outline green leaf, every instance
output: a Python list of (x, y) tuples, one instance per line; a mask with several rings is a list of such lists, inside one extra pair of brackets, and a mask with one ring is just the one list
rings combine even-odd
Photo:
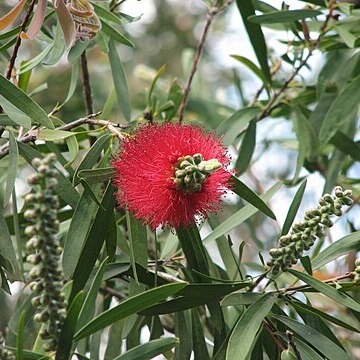
[(248, 287), (252, 283), (249, 281), (245, 281), (232, 284), (191, 283), (185, 288), (177, 293), (178, 297), (151, 307), (139, 313), (142, 315), (158, 315), (180, 311), (182, 311), (199, 306), (219, 301), (224, 296), (234, 291)]
[(41, 63), (44, 58), (46, 57), (53, 47), (53, 44), (51, 43), (42, 51), (37, 55), (35, 57), (31, 58), (31, 60), (23, 62), (18, 72), (17, 71), (17, 75), (27, 72), (31, 70)]
[(264, 36), (260, 25), (254, 23), (249, 21), (249, 17), (255, 15), (255, 11), (251, 0), (236, 0), (236, 3), (239, 10), (244, 23), (245, 28), (249, 37), (257, 58), (266, 79), (271, 83), (271, 76), (269, 67), (268, 63), (267, 48)]
[(299, 301), (291, 301), (290, 304), (296, 309), (294, 310), (299, 310), (316, 317), (320, 317), (337, 325), (347, 329), (351, 331), (358, 332), (360, 332), (360, 329), (356, 328), (340, 319), (321, 311), (314, 307), (306, 304)]
[(62, 263), (64, 272), (67, 277), (71, 278), (74, 272), (83, 247), (89, 230), (91, 228), (94, 221), (95, 215), (98, 208), (97, 204), (93, 201), (90, 193), (84, 190), (73, 214), (68, 232), (65, 241), (63, 252)]
[(237, 55), (231, 55), (231, 57), (240, 62), (247, 67), (258, 77), (263, 81), (264, 85), (269, 85), (269, 81), (268, 80), (264, 75), (262, 71), (258, 68), (256, 64), (255, 64), (250, 60), (245, 57)]
[(317, 10), (306, 9), (304, 10), (291, 10), (279, 11), (269, 12), (265, 14), (261, 15), (253, 15), (248, 18), (249, 21), (258, 24), (266, 24), (283, 23), (287, 23), (296, 21), (308, 18), (314, 18), (322, 14), (322, 12)]
[(257, 107), (246, 107), (235, 112), (227, 118), (218, 126), (217, 130), (217, 134), (222, 136), (222, 141), (225, 146), (231, 145), (238, 135), (240, 131), (247, 127), (251, 120), (252, 120), (261, 112), (261, 108)]
[(348, 354), (344, 352), (344, 351), (325, 336), (312, 328), (306, 325), (300, 323), (288, 317), (276, 314), (278, 315), (274, 316), (274, 320), (279, 321), (288, 327), (300, 336), (306, 341), (312, 345), (315, 349), (319, 351), (324, 355), (330, 360), (349, 360), (351, 359)]
[(291, 269), (287, 270), (293, 275), (324, 295), (330, 298), (336, 302), (356, 311), (360, 312), (360, 303), (359, 303), (346, 294), (339, 291), (335, 288), (307, 274)]
[(71, 137), (67, 137), (65, 140), (66, 143), (69, 151), (69, 161), (65, 164), (65, 168), (69, 168), (71, 165), (75, 160), (79, 152), (79, 144), (75, 135)]
[(128, 233), (129, 231), (129, 239), (130, 259), (132, 266), (135, 280), (138, 283), (136, 268), (136, 263), (140, 264), (145, 268), (147, 268), (148, 253), (147, 246), (147, 236), (146, 225), (143, 225), (140, 220), (135, 219), (128, 211), (126, 214)]
[(105, 239), (109, 234), (110, 222), (114, 210), (115, 202), (114, 192), (115, 190), (111, 184), (109, 184), (105, 192), (101, 204), (103, 206), (98, 208), (94, 221), (89, 231), (80, 256), (77, 262), (73, 277), (73, 284), (69, 301), (71, 301), (78, 292), (83, 289), (89, 277), (98, 257)]
[(1, 265), (10, 273), (14, 280), (22, 280), (23, 276), (18, 263), (12, 241), (8, 228), (5, 221), (4, 212), (3, 206), (0, 206), (0, 256), (5, 260), (5, 264)]
[[(233, 229), (241, 224), (258, 211), (258, 209), (250, 204), (248, 204), (229, 217), (213, 230), (203, 241), (204, 245), (209, 243), (215, 240)], [(280, 188), (282, 184), (279, 182), (274, 185), (265, 193), (260, 196), (260, 200), (266, 201), (270, 199)]]
[(281, 235), (286, 235), (289, 231), (291, 227), (296, 216), (297, 212), (299, 208), (306, 188), (307, 183), (307, 179), (304, 179), (304, 180), (299, 187), (290, 206), (285, 220), (282, 228)]
[(37, 137), (39, 140), (52, 141), (59, 141), (75, 135), (76, 133), (70, 131), (56, 130), (45, 129), (41, 129), (38, 133)]
[(204, 336), (204, 329), (200, 321), (199, 316), (196, 310), (197, 309), (192, 309), (191, 312), (192, 317), (191, 321), (192, 325), (193, 347), (194, 355), (194, 359), (209, 360), (210, 360), (209, 354), (207, 348)]
[[(23, 350), (23, 360), (52, 360), (52, 358), (44, 355), (44, 354), (39, 353), (27, 350)], [(10, 350), (13, 352), (17, 351), (16, 350), (16, 348), (6, 346), (6, 349)]]
[[(16, 107), (10, 102), (0, 95), (0, 104), (9, 119), (3, 120), (12, 122), (8, 124), (6, 123), (2, 124), (5, 125), (17, 125), (22, 126), (25, 128), (30, 128), (31, 126), (31, 118), (24, 113), (24, 112), (20, 110)], [(4, 116), (6, 115), (1, 115)]]
[(0, 74), (0, 92), (3, 97), (7, 99), (10, 103), (30, 117), (33, 121), (52, 129), (54, 129), (54, 126), (49, 118), (42, 108), (35, 102), (25, 93), (13, 84)]
[(102, 282), (106, 264), (108, 260), (106, 257), (100, 265), (92, 282), (83, 304), (80, 312), (79, 317), (76, 328), (78, 329), (82, 327), (91, 320), (95, 312), (96, 304), (96, 300), (101, 283)]
[(316, 158), (316, 154), (317, 150), (318, 142), (317, 136), (314, 129), (312, 125), (307, 118), (302, 112), (300, 108), (296, 108), (295, 125), (295, 130), (298, 142), (298, 155), (296, 167), (294, 177), (293, 183), (297, 182), (301, 168), (306, 158), (311, 159)]
[(151, 102), (152, 94), (154, 90), (157, 80), (161, 77), (166, 70), (167, 68), (167, 64), (164, 64), (157, 72), (152, 82), (148, 93), (147, 100), (147, 106), (150, 106)]
[[(349, 120), (348, 118), (343, 116), (351, 109), (357, 109), (359, 105), (360, 101), (360, 93), (358, 90), (360, 86), (360, 76), (358, 76), (351, 81), (350, 81), (344, 89), (340, 92), (332, 103), (326, 114), (321, 127), (319, 136), (321, 144), (325, 144), (329, 142), (334, 135), (335, 135), (337, 131), (347, 125), (345, 120)], [(352, 117), (349, 118), (352, 120)]]
[[(55, 190), (60, 197), (68, 204), (73, 208), (75, 208), (80, 197), (79, 193), (77, 192), (67, 178), (59, 170), (58, 179), (58, 185)], [(43, 158), (42, 154), (30, 146), (26, 144), (19, 142), (18, 145), (19, 151), (22, 157), (31, 165), (31, 161), (36, 157)]]
[(24, 359), (23, 354), (24, 333), (25, 325), (25, 319), (26, 313), (24, 312), (22, 312), (19, 320), (17, 334), (17, 354), (16, 359), (18, 360), (22, 360)]
[(117, 100), (125, 119), (130, 122), (131, 117), (130, 108), (130, 104), (128, 88), (125, 72), (121, 61), (114, 43), (111, 39), (109, 42), (109, 58), (115, 89)]
[(73, 182), (74, 186), (78, 185), (80, 181), (78, 174), (81, 170), (86, 169), (91, 169), (97, 162), (103, 150), (107, 145), (111, 138), (111, 134), (103, 134), (103, 135), (99, 137), (86, 154), (85, 156), (80, 163), (76, 170), (73, 178)]
[(94, 8), (97, 15), (102, 19), (104, 19), (114, 23), (118, 25), (122, 25), (122, 23), (119, 17), (112, 12), (111, 12), (107, 9), (104, 7), (99, 5), (94, 2), (92, 2), (92, 4)]
[(345, 154), (349, 155), (356, 161), (360, 161), (360, 147), (359, 143), (354, 142), (353, 140), (346, 135), (339, 131), (337, 131), (334, 136), (330, 139), (330, 143), (334, 145), (338, 149)]
[(277, 294), (272, 293), (270, 294), (266, 294), (250, 306), (243, 314), (235, 326), (231, 334), (227, 348), (226, 355), (226, 360), (246, 360), (251, 350), (257, 334), (261, 326), (264, 319), (268, 314), (273, 306), (277, 298)]
[(360, 251), (360, 231), (357, 231), (346, 236), (332, 243), (327, 247), (320, 252), (312, 261), (312, 265), (313, 269), (317, 269), (347, 253)]
[(179, 342), (177, 338), (172, 338), (168, 337), (168, 338), (159, 339), (150, 341), (148, 343), (142, 344), (138, 346), (115, 358), (114, 360), (146, 360), (151, 359), (170, 350), (178, 344)]
[(182, 289), (187, 286), (187, 283), (175, 283), (171, 284), (168, 284), (151, 289), (127, 299), (118, 305), (102, 313), (81, 329), (77, 333), (74, 340), (78, 340), (88, 336), (120, 320), (138, 312), (148, 307), (160, 302), (170, 296), (175, 294)]
[(53, 46), (51, 51), (47, 59), (45, 59), (43, 63), (46, 65), (54, 65), (58, 63), (65, 51), (66, 50), (65, 45), (63, 38), (63, 35), (61, 27), (59, 23), (58, 23), (55, 29), (55, 32)]
[[(185, 227), (185, 226), (176, 229), (177, 235), (181, 245), (182, 249), (187, 260), (188, 266), (190, 270), (196, 270), (206, 275), (209, 275), (209, 266), (207, 261), (206, 254), (197, 226), (194, 221), (193, 223)], [(193, 273), (194, 278), (198, 278), (198, 274)]]
[(64, 105), (71, 99), (75, 92), (79, 75), (79, 69), (80, 67), (78, 62), (76, 62), (72, 64), (71, 75), (70, 84), (69, 88), (68, 93), (65, 100), (64, 101), (60, 106), (61, 107)]
[(101, 21), (102, 27), (102, 31), (108, 35), (113, 40), (130, 47), (134, 48), (135, 46), (132, 42), (120, 33), (115, 27), (110, 25), (103, 19)]
[(84, 296), (83, 292), (79, 292), (73, 300), (68, 311), (67, 316), (65, 320), (59, 337), (57, 350), (55, 360), (67, 360), (70, 358), (70, 354), (73, 342), (73, 337), (76, 329), (78, 317), (80, 312)]
[(6, 207), (11, 196), (14, 188), (15, 186), (15, 182), (17, 174), (18, 166), (18, 149), (17, 142), (14, 136), (12, 131), (9, 131), (9, 166), (7, 172), (6, 183), (4, 195), (4, 207)]
[(237, 160), (235, 164), (235, 168), (241, 175), (246, 170), (250, 163), (255, 150), (256, 142), (256, 123), (253, 119), (249, 125), (246, 131), (241, 144)]
[(221, 302), (221, 306), (230, 306), (245, 305), (249, 305), (257, 301), (264, 296), (264, 293), (248, 292), (234, 292), (230, 294), (226, 296), (225, 296)]
[(231, 180), (232, 191), (255, 207), (266, 215), (275, 220), (277, 219), (271, 209), (267, 206), (265, 202), (263, 201), (261, 195), (260, 197), (256, 194), (240, 180), (234, 176), (232, 176), (230, 182)]
[(80, 170), (77, 174), (77, 178), (86, 180), (88, 184), (93, 184), (103, 182), (105, 182), (111, 179), (115, 172), (113, 168), (111, 167), (107, 167), (109, 168), (100, 168), (88, 170), (84, 169), (85, 170)]
[(295, 336), (294, 337), (295, 343), (301, 355), (302, 359), (303, 360), (323, 360), (325, 359), (321, 356), (312, 348), (300, 339)]

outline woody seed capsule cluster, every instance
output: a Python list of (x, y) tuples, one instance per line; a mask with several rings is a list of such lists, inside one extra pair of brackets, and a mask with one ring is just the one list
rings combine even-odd
[(360, 258), (358, 258), (355, 262), (355, 268), (354, 273), (355, 273), (354, 277), (354, 281), (358, 284), (360, 284)]
[(36, 294), (32, 301), (33, 306), (37, 308), (37, 312), (34, 318), (37, 321), (43, 323), (42, 329), (40, 335), (43, 340), (47, 340), (44, 346), (45, 351), (55, 351), (57, 346), (57, 342), (66, 314), (66, 301), (61, 291), (63, 284), (63, 273), (61, 267), (60, 256), (62, 252), (59, 241), (56, 236), (59, 228), (59, 222), (57, 218), (59, 203), (58, 198), (54, 191), (58, 183), (57, 180), (58, 171), (51, 165), (56, 159), (55, 154), (50, 154), (43, 159), (35, 158), (32, 163), (38, 173), (29, 177), (28, 182), (32, 188), (30, 193), (25, 196), (26, 205), (28, 207), (24, 214), (25, 219), (32, 224), (25, 228), (25, 234), (30, 238), (25, 246), (30, 253), (26, 260), (33, 266), (29, 272), (29, 276), (32, 281), (29, 286), (32, 291)]
[(297, 263), (298, 259), (302, 257), (304, 251), (309, 250), (317, 238), (323, 236), (325, 228), (329, 228), (334, 224), (329, 217), (333, 215), (338, 216), (342, 216), (342, 207), (351, 205), (353, 201), (351, 197), (352, 194), (350, 190), (343, 191), (341, 187), (336, 187), (334, 197), (329, 194), (325, 194), (319, 201), (317, 208), (311, 209), (306, 212), (303, 220), (294, 224), (288, 234), (280, 237), (279, 242), (279, 246), (270, 250), (269, 252), (272, 258), (268, 261), (267, 265), (271, 267), (274, 275), (278, 274), (280, 270), (285, 272), (293, 265)]
[(5, 340), (3, 335), (0, 331), (0, 359), (3, 360), (16, 360), (16, 358), (14, 354), (9, 350), (5, 349), (4, 344)]

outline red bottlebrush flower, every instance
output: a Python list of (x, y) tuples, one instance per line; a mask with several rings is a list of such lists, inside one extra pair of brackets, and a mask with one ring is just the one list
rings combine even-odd
[(118, 188), (117, 198), (121, 206), (126, 206), (137, 218), (142, 220), (154, 229), (160, 225), (178, 228), (190, 224), (196, 215), (205, 216), (208, 211), (214, 211), (218, 209), (220, 202), (220, 196), (225, 193), (231, 173), (225, 170), (229, 162), (226, 150), (221, 143), (220, 139), (214, 137), (214, 134), (206, 134), (200, 127), (188, 125), (167, 123), (162, 125), (155, 124), (143, 126), (136, 132), (135, 136), (125, 139), (122, 144), (122, 148), (117, 158), (112, 161), (115, 171), (114, 185)]

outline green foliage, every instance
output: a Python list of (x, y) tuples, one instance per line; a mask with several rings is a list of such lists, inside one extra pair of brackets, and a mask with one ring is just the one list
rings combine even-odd
[[(0, 338), (1, 359), (99, 359), (144, 360), (159, 356), (166, 359), (224, 360), (355, 359), (360, 348), (357, 338), (360, 329), (360, 269), (356, 254), (360, 251), (359, 206), (360, 186), (359, 99), (360, 69), (360, 13), (356, 1), (297, 1), (297, 7), (274, 1), (247, 0), (194, 2), (154, 0), (149, 11), (144, 1), (19, 1), (14, 11), (6, 1), (0, 4), (0, 326), (7, 331)], [(213, 214), (176, 229), (151, 229), (117, 201), (113, 162), (126, 139), (134, 136), (138, 128), (147, 124), (178, 121), (183, 108), (183, 123), (197, 124), (220, 137), (231, 158), (231, 176), (223, 207)], [(57, 216), (60, 228), (52, 231), (61, 252), (64, 280), (58, 280), (55, 250), (40, 241), (48, 232), (50, 211), (33, 202), (33, 213), (23, 206), (23, 198), (31, 199), (24, 180), (43, 176), (39, 164), (49, 159), (49, 153), (56, 153), (55, 169), (58, 184), (52, 188), (59, 198)], [(40, 283), (61, 294), (61, 322), (57, 323), (58, 343), (43, 351), (44, 328), (33, 320), (38, 302), (52, 310), (55, 300), (39, 291), (29, 294), (28, 276), (35, 273)], [(200, 163), (219, 168), (218, 158), (195, 161), (192, 153), (188, 170), (173, 163), (174, 177), (181, 181), (182, 191), (203, 189), (215, 169), (204, 169), (198, 182)], [(317, 241), (304, 249), (300, 239), (308, 228), (317, 228)], [(37, 245), (30, 264), (26, 260), (26, 239), (30, 232)], [(135, 7), (131, 14), (151, 13), (149, 19), (126, 14), (127, 5)], [(185, 183), (184, 173), (175, 176), (175, 170), (188, 171), (195, 183)], [(335, 196), (324, 195), (313, 215), (318, 197), (335, 189)], [(30, 213), (33, 229), (25, 228)], [(53, 270), (46, 274), (42, 271), (46, 263)], [(46, 198), (50, 202), (47, 190), (38, 189)], [(284, 266), (273, 267), (281, 257)], [(25, 37), (37, 28), (32, 40)], [(40, 12), (47, 5), (43, 20)], [(155, 155), (153, 166), (160, 166)]]

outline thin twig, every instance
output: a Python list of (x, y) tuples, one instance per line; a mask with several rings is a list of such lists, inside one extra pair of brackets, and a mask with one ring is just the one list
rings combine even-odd
[(28, 8), (23, 21), (21, 25), (19, 33), (17, 37), (13, 52), (12, 53), (7, 70), (6, 74), (6, 78), (9, 80), (11, 77), (17, 56), (21, 43), (22, 39), (21, 38), (21, 33), (26, 30), (25, 29), (26, 27), (34, 7), (36, 0), (32, 0)]
[(265, 319), (264, 318), (263, 323), (265, 328), (271, 337), (272, 337), (280, 351), (282, 351), (286, 350), (286, 348), (284, 344), (283, 344), (281, 340), (276, 334), (276, 329), (274, 329), (272, 325)]
[[(305, 66), (315, 50), (318, 46), (322, 38), (326, 32), (328, 24), (333, 15), (334, 9), (335, 11), (336, 1), (332, 0), (329, 4), (329, 11), (323, 24), (320, 30), (318, 37), (309, 49), (308, 55), (306, 56), (294, 70), (290, 77), (286, 80), (281, 88), (276, 92), (274, 94), (269, 100), (262, 112), (258, 116), (254, 121), (258, 122), (264, 119), (271, 114), (271, 113), (277, 106), (276, 102), (289, 86), (290, 84), (299, 73), (301, 69)], [(247, 128), (246, 128), (240, 132), (239, 136), (246, 132)]]
[(267, 270), (267, 271), (260, 275), (257, 279), (249, 288), (249, 292), (252, 292), (260, 283), (265, 277), (266, 279), (266, 277), (270, 270)]
[(178, 121), (181, 123), (183, 119), (183, 115), (185, 107), (187, 103), (188, 98), (192, 82), (195, 74), (197, 70), (197, 66), (201, 56), (211, 24), (213, 20), (216, 15), (222, 12), (229, 6), (230, 6), (233, 0), (229, 0), (221, 7), (217, 7), (219, 0), (215, 0), (213, 6), (209, 9), (205, 25), (199, 41), (193, 61), (189, 77), (183, 91), (183, 97), (181, 103), (179, 107), (178, 116)]
[[(92, 92), (91, 88), (89, 71), (88, 66), (86, 53), (85, 49), (81, 55), (80, 61), (81, 63), (82, 77), (83, 91), (86, 108), (87, 114), (93, 114), (94, 112), (93, 102), (92, 97)], [(94, 145), (92, 144), (97, 140), (92, 136), (89, 137), (90, 145)], [(94, 126), (91, 124), (89, 124), (89, 128), (90, 130), (94, 130)]]
[(286, 334), (288, 338), (289, 348), (291, 345), (291, 347), (294, 351), (295, 355), (297, 358), (297, 360), (302, 360), (301, 354), (300, 354), (299, 350), (298, 350), (293, 338), (293, 333), (287, 329)]
[[(6, 79), (10, 80), (17, 56), (21, 43), (22, 39), (21, 38), (21, 33), (26, 30), (25, 29), (26, 27), (34, 7), (36, 0), (32, 0), (28, 8), (22, 23), (20, 27), (19, 33), (17, 37), (13, 51), (9, 61), (8, 67), (6, 73)], [(0, 127), (0, 139), (5, 131), (5, 127), (1, 126)], [(3, 111), (2, 107), (0, 107), (0, 113), (4, 112)]]
[[(124, 138), (124, 136), (119, 129), (126, 128), (126, 125), (117, 124), (106, 120), (96, 119), (92, 119), (96, 116), (100, 114), (100, 112), (88, 115), (87, 117), (84, 117), (58, 127), (56, 130), (64, 130), (62, 131), (70, 130), (82, 125), (86, 124), (90, 124), (96, 126), (100, 126), (108, 128), (108, 130), (119, 138), (120, 140)], [(39, 129), (34, 128), (23, 135), (18, 141), (22, 143), (28, 143), (37, 140)], [(8, 143), (0, 147), (0, 159), (7, 155), (9, 152), (9, 145)]]

